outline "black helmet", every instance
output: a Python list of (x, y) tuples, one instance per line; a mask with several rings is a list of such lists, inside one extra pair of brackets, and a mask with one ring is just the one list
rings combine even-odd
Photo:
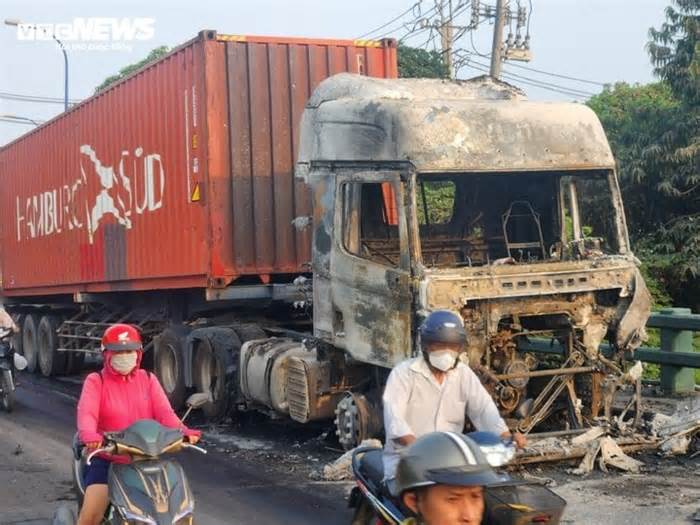
[(486, 486), (499, 482), (499, 478), (490, 465), (478, 445), (465, 435), (449, 432), (432, 432), (419, 438), (403, 453), (397, 468), (395, 492), (399, 495), (408, 490), (439, 484), (466, 486)]
[(461, 318), (453, 312), (446, 310), (438, 310), (429, 314), (421, 325), (419, 329), (420, 340), (421, 346), (435, 342), (459, 344), (464, 344), (466, 341), (466, 335)]

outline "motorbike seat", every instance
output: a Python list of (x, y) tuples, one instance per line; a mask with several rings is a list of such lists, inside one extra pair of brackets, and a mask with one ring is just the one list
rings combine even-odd
[(371, 450), (362, 455), (360, 462), (360, 468), (363, 474), (370, 480), (378, 484), (381, 484), (384, 478), (383, 457), (383, 450), (380, 448)]

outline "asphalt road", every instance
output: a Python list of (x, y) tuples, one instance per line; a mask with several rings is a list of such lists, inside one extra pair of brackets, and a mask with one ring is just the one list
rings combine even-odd
[[(326, 451), (323, 441), (313, 445), (299, 445), (318, 433), (300, 430), (290, 431), (288, 423), (269, 424), (262, 419), (236, 429), (215, 433), (209, 432), (204, 444), (210, 452), (205, 457), (189, 450), (179, 456), (195, 492), (197, 525), (220, 524), (305, 524), (348, 524), (351, 517), (344, 498), (351, 484), (314, 481), (309, 476), (309, 463), (317, 467), (338, 454)], [(57, 506), (63, 503), (74, 504), (71, 486), (69, 444), (74, 431), (75, 405), (79, 387), (78, 380), (56, 381), (24, 376), (18, 391), (16, 409), (11, 415), (0, 411), (0, 525), (45, 525)], [(555, 479), (554, 490), (568, 502), (562, 523), (593, 525), (677, 525), (695, 523), (692, 518), (700, 509), (700, 456), (666, 459), (650, 454), (641, 458), (646, 465), (644, 474), (596, 473), (584, 479), (566, 474), (565, 466), (529, 468), (530, 475)]]
[[(71, 488), (70, 460), (71, 454), (69, 446), (75, 427), (75, 409), (77, 389), (40, 379), (23, 377), (17, 393), (17, 404), (13, 413), (0, 412), (0, 525), (19, 524), (44, 524), (60, 503), (74, 504)], [(178, 457), (187, 473), (195, 494), (197, 523), (202, 525), (215, 524), (321, 524), (328, 525), (349, 523), (350, 518), (344, 498), (349, 485), (314, 481), (297, 471), (292, 472), (281, 462), (235, 457), (210, 442), (210, 453), (204, 456), (188, 450)]]

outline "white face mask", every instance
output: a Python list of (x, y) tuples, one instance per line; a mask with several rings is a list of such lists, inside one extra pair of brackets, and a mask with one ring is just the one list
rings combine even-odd
[(111, 366), (118, 374), (127, 375), (136, 367), (138, 357), (136, 352), (121, 352), (114, 354), (111, 358)]
[(434, 351), (428, 353), (428, 358), (431, 365), (435, 368), (444, 372), (454, 367), (459, 354), (457, 352), (448, 350), (442, 351)]

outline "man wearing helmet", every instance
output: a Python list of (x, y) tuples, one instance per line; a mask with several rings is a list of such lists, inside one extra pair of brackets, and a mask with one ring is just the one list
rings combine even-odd
[(403, 454), (398, 464), (396, 478), (396, 491), (400, 496), (403, 503), (416, 517), (405, 520), (401, 525), (463, 525), (480, 524), (484, 513), (484, 504), (483, 487), (499, 481), (477, 444), (468, 437), (463, 435), (449, 432), (433, 432), (420, 437)]
[[(136, 328), (127, 324), (115, 324), (106, 329), (102, 338), (103, 369), (99, 372), (88, 375), (84, 383), (77, 410), (78, 439), (90, 449), (95, 450), (101, 446), (104, 433), (123, 430), (139, 419), (153, 419), (167, 427), (180, 429), (191, 443), (197, 443), (201, 433), (184, 426), (173, 410), (160, 384), (154, 375), (140, 368), (143, 352), (141, 336)], [(130, 461), (128, 456), (100, 454), (87, 466), (84, 474), (85, 496), (78, 521), (78, 525), (97, 525), (101, 522), (108, 505), (108, 492), (107, 483), (109, 466), (112, 462), (123, 463)]]
[(518, 433), (511, 435), (494, 402), (472, 370), (458, 358), (465, 349), (466, 335), (460, 316), (444, 309), (430, 313), (419, 329), (421, 355), (403, 362), (396, 366), (389, 375), (383, 396), (384, 420), (386, 439), (383, 462), (386, 479), (392, 479), (403, 450), (421, 436), (434, 431), (461, 433), (464, 428), (467, 414), (475, 429), (493, 432), (505, 438), (513, 438), (520, 448), (526, 445), (525, 437)]

